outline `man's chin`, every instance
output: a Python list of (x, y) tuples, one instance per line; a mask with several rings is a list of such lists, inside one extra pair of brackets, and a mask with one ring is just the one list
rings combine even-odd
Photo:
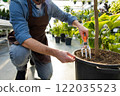
[(37, 5), (41, 4), (45, 2), (45, 0), (33, 0), (33, 2)]

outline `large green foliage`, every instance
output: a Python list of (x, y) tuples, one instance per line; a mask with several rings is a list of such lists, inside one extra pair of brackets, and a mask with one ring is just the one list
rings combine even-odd
[[(99, 24), (99, 38), (101, 38), (102, 42), (102, 48), (105, 49), (112, 50), (112, 51), (116, 48), (120, 46), (114, 44), (116, 43), (120, 43), (120, 33), (112, 34), (111, 31), (115, 28), (119, 26), (120, 26), (120, 20), (117, 18), (120, 17), (120, 14), (112, 15), (111, 16), (107, 15), (106, 14), (106, 13), (102, 15), (98, 18)], [(85, 27), (89, 29), (89, 37), (96, 37), (94, 36), (95, 34), (95, 30), (94, 23), (95, 25), (94, 17), (92, 17), (91, 21), (86, 22), (84, 25)], [(113, 47), (114, 45), (114, 49)]]
[(110, 12), (114, 14), (120, 13), (120, 0), (118, 0), (112, 3), (110, 8), (109, 11)]

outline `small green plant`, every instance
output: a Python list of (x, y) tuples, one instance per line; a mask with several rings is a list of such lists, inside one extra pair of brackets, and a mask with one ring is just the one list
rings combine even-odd
[(62, 28), (67, 37), (72, 38), (75, 31), (74, 27), (68, 25), (68, 23), (62, 23)]
[(82, 4), (84, 5), (85, 4), (85, 0), (82, 0)]
[(73, 0), (74, 4), (76, 4), (77, 0)]
[(99, 3), (100, 4), (102, 4), (102, 0), (100, 0)]
[(71, 12), (73, 9), (72, 10), (70, 6), (64, 6), (64, 11), (68, 13), (72, 13)]
[(87, 1), (89, 5), (91, 4), (91, 0), (89, 0)]
[(60, 37), (60, 27), (56, 26), (54, 26), (52, 30), (52, 32), (56, 37)]

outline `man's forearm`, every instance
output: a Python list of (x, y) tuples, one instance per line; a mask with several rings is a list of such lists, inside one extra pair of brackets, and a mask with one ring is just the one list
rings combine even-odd
[(81, 27), (82, 25), (77, 21), (79, 20), (74, 20), (72, 24), (74, 27)]
[(48, 55), (56, 56), (56, 53), (59, 51), (56, 49), (54, 49), (47, 46), (43, 44), (32, 38), (28, 38), (30, 39), (25, 40), (22, 45), (23, 46), (27, 48), (32, 50), (33, 51), (43, 54)]

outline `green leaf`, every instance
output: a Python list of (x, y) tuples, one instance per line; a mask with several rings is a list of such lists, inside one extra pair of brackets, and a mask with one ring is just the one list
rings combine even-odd
[(105, 12), (104, 14), (99, 17), (98, 20), (99, 22), (104, 21), (109, 21), (110, 19), (111, 18), (107, 15), (106, 14)]
[(111, 21), (107, 22), (107, 24), (110, 30), (112, 30), (113, 24), (113, 23), (114, 22)]
[(119, 16), (120, 18), (120, 14), (115, 15), (111, 16), (110, 17), (113, 23), (114, 22), (118, 19)]
[(91, 21), (94, 21), (95, 19), (93, 15), (91, 18)]
[(103, 22), (99, 22), (99, 32), (102, 28), (104, 28), (102, 27), (110, 21), (101, 21)]
[(84, 23), (83, 27), (84, 26), (89, 29), (94, 30), (95, 30), (94, 25), (94, 21), (91, 21)]
[(112, 29), (113, 29), (119, 26), (120, 26), (120, 20), (118, 20), (113, 24)]
[(115, 36), (114, 35), (111, 35), (110, 34), (109, 39), (114, 40), (115, 40)]

